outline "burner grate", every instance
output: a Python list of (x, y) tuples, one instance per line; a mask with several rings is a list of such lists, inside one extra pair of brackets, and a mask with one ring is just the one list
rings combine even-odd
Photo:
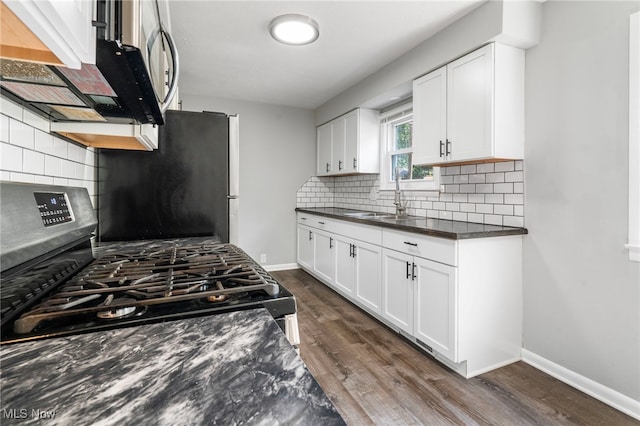
[(198, 299), (204, 299), (212, 303), (224, 300), (228, 296), (259, 291), (273, 297), (277, 296), (280, 290), (278, 283), (247, 255), (237, 247), (227, 244), (202, 244), (186, 246), (174, 246), (164, 249), (151, 251), (147, 250), (125, 251), (109, 253), (97, 259), (49, 297), (14, 322), (14, 331), (19, 334), (30, 333), (41, 321), (81, 314), (95, 313), (98, 318), (120, 318), (119, 312), (131, 313), (152, 305), (166, 304)]

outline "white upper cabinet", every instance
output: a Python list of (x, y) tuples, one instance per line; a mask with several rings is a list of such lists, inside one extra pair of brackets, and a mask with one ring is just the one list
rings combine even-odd
[(317, 176), (323, 176), (331, 174), (332, 152), (332, 123), (330, 122), (317, 128)]
[(441, 164), (483, 160), (520, 159), (524, 158), (524, 50), (496, 43), (483, 47), (414, 81), (414, 164)]
[(379, 173), (379, 111), (366, 109), (356, 109), (317, 128), (317, 176), (363, 173)]
[[(94, 2), (85, 0), (67, 0), (63, 1), (49, 0), (3, 0), (3, 2), (27, 28), (16, 26), (18, 40), (28, 38), (34, 34), (61, 63), (71, 68), (79, 69), (82, 63), (95, 64), (96, 31), (92, 24)], [(29, 46), (13, 46), (19, 51), (25, 52), (29, 51)], [(6, 42), (5, 31), (3, 29), (3, 49)], [(21, 58), (16, 57), (12, 59), (29, 60), (29, 56)], [(36, 57), (32, 60), (44, 62)], [(15, 31), (11, 27), (11, 32)]]

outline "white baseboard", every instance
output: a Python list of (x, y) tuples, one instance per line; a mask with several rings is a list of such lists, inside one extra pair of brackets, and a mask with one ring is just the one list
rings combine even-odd
[(265, 270), (269, 272), (285, 270), (294, 269), (299, 269), (299, 267), (297, 263), (289, 263), (291, 264), (287, 264), (265, 265), (261, 265)]
[(640, 420), (640, 402), (633, 399), (614, 390), (570, 370), (525, 349), (522, 349), (522, 360), (528, 364), (589, 395), (636, 419)]

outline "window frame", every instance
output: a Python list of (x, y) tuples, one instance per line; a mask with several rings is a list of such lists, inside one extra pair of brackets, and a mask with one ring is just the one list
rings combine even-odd
[[(392, 159), (392, 155), (412, 153), (414, 149), (413, 142), (411, 148), (405, 148), (397, 150), (394, 149), (395, 135), (394, 129), (395, 125), (404, 123), (409, 120), (413, 121), (413, 106), (411, 101), (391, 109), (380, 114), (380, 176), (380, 190), (395, 190), (395, 180), (391, 170)], [(400, 188), (404, 191), (439, 191), (439, 167), (433, 167), (433, 178), (427, 179), (400, 180)]]

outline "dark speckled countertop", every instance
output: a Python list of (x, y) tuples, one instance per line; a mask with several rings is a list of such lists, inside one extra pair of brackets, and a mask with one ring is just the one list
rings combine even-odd
[(79, 425), (84, 424), (117, 425), (133, 424), (140, 425), (345, 425), (343, 420), (268, 312), (263, 308), (222, 314), (1, 346), (0, 388), (1, 392), (0, 423), (7, 424)]
[(297, 212), (307, 213), (332, 218), (358, 223), (389, 228), (409, 232), (456, 240), (465, 239), (528, 234), (527, 228), (511, 227), (437, 219), (412, 216), (405, 216), (401, 218), (389, 217), (384, 218), (378, 217), (365, 218), (350, 216), (350, 214), (363, 211), (339, 208), (296, 208)]

